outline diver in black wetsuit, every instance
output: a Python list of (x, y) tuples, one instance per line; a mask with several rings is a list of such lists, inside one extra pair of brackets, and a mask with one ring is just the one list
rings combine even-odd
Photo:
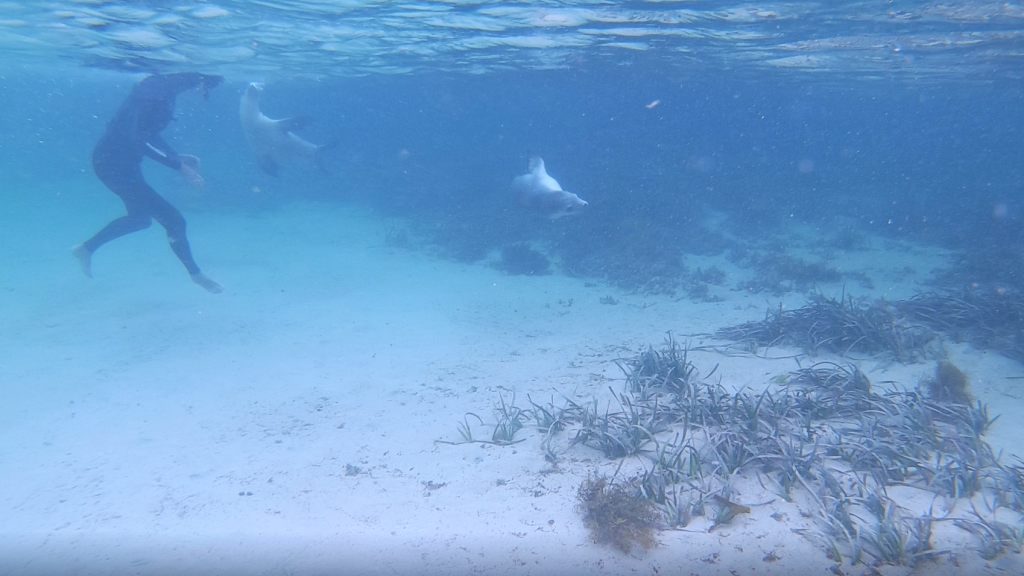
[(223, 77), (196, 73), (176, 73), (150, 76), (140, 82), (121, 106), (93, 151), (93, 168), (100, 180), (123, 201), (128, 214), (112, 221), (88, 240), (72, 249), (74, 256), (78, 258), (86, 275), (91, 277), (91, 256), (100, 246), (119, 237), (147, 228), (154, 219), (165, 228), (172, 250), (189, 272), (193, 281), (210, 292), (219, 293), (222, 289), (220, 285), (202, 273), (193, 258), (186, 234), (186, 222), (180, 212), (152, 188), (144, 179), (141, 167), (143, 157), (147, 156), (172, 169), (179, 171), (190, 184), (199, 187), (205, 182), (199, 172), (199, 161), (195, 156), (178, 154), (161, 138), (160, 133), (172, 121), (176, 96), (183, 91), (200, 87), (204, 96), (223, 81)]

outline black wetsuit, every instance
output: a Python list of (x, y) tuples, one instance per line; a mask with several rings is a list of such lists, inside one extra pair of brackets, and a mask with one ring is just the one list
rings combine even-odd
[(186, 233), (186, 222), (181, 213), (150, 186), (144, 179), (141, 166), (143, 157), (147, 156), (174, 170), (181, 170), (182, 164), (181, 157), (161, 138), (160, 133), (172, 121), (176, 96), (182, 91), (201, 86), (206, 91), (220, 83), (221, 77), (196, 73), (179, 73), (147, 77), (137, 85), (109, 123), (105, 133), (94, 148), (92, 160), (95, 173), (106, 186), (122, 199), (128, 214), (112, 221), (82, 245), (91, 253), (113, 239), (147, 228), (153, 218), (165, 228), (171, 248), (190, 274), (197, 275), (200, 271), (192, 256)]

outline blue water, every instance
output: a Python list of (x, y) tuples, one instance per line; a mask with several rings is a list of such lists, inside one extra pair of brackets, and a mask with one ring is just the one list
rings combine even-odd
[[(232, 77), (205, 102), (193, 94), (180, 98), (178, 121), (165, 135), (202, 158), (216, 201), (250, 207), (262, 201), (244, 193), (254, 186), (288, 192), (278, 196), (324, 198), (364, 204), (426, 224), (441, 223), (456, 237), (436, 237), (441, 244), (472, 244), (483, 249), (538, 237), (556, 242), (556, 254), (586, 244), (593, 258), (615, 259), (622, 221), (639, 222), (653, 245), (677, 241), (684, 251), (703, 252), (705, 239), (690, 226), (708, 209), (722, 210), (744, 225), (783, 227), (794, 217), (803, 222), (828, 224), (836, 215), (849, 218), (866, 231), (936, 242), (959, 250), (992, 242), (1020, 245), (1021, 183), (1024, 179), (1024, 91), (1019, 80), (1005, 79), (983, 84), (852, 79), (843, 86), (800, 73), (733, 76), (725, 71), (684, 74), (651, 63), (635, 62), (628, 67), (578, 66), (570, 70), (498, 72), (471, 76), (423, 71), (403, 76), (282, 80), (270, 84), (264, 96), (265, 113), (283, 117), (300, 110), (314, 119), (303, 135), (315, 142), (338, 142), (325, 156), (326, 173), (303, 166), (286, 166), (278, 180), (262, 175), (246, 149), (235, 111), (245, 77)], [(8, 203), (30, 202), (18, 190), (88, 175), (90, 147), (136, 76), (78, 70), (56, 74), (41, 66), (7, 73), (2, 86), (6, 108), (1, 139)], [(558, 181), (590, 202), (586, 215), (549, 226), (523, 217), (508, 190), (509, 181), (524, 170), (530, 155), (542, 155)], [(580, 273), (600, 276), (602, 272), (587, 264)]]
[[(176, 121), (163, 135), (181, 151), (198, 154), (209, 186), (201, 197), (182, 194), (174, 175), (147, 164), (147, 175), (190, 217), (272, 212), (291, 202), (310, 200), (357, 207), (404, 222), (411, 232), (390, 238), (395, 244), (469, 264), (493, 263), (495, 255), (529, 245), (540, 265), (503, 266), (509, 272), (566, 274), (636, 292), (704, 298), (701, 258), (719, 257), (759, 274), (750, 252), (788, 255), (797, 226), (816, 231), (823, 247), (864, 246), (866, 237), (916, 242), (952, 254), (921, 290), (992, 286), (1018, 293), (1024, 286), (1024, 75), (1020, 74), (1024, 10), (1017, 2), (905, 3), (883, 9), (871, 3), (779, 3), (759, 5), (726, 2), (540, 3), (206, 3), (169, 8), (154, 2), (12, 3), (0, 24), (0, 45), (7, 47), (0, 70), (0, 171), (4, 178), (4, 236), (11, 263), (59, 257), (122, 209), (93, 177), (89, 152), (120, 102), (146, 73), (194, 70), (225, 75), (226, 81), (204, 101), (195, 91), (179, 97)], [(301, 114), (312, 119), (301, 136), (329, 147), (320, 168), (299, 162), (285, 165), (277, 178), (262, 173), (247, 147), (238, 120), (238, 100), (249, 81), (264, 81), (263, 111), (274, 118)], [(552, 175), (589, 203), (581, 215), (553, 221), (525, 212), (508, 189), (533, 156), (543, 156)], [(880, 296), (870, 278), (825, 274), (795, 282), (752, 284), (730, 276), (722, 288), (800, 296), (822, 284), (858, 284), (866, 296)], [(842, 269), (845, 255), (830, 248), (822, 265)], [(217, 246), (201, 245), (201, 263), (218, 256)], [(270, 242), (286, 247), (292, 239), (285, 235)]]
[[(615, 320), (647, 307), (647, 296), (670, 296), (641, 323), (649, 334), (680, 326), (708, 332), (725, 307), (702, 313), (696, 327), (672, 305), (739, 293), (751, 320), (761, 318), (763, 301), (801, 303), (819, 282), (870, 297), (996, 285), (1000, 294), (1024, 291), (1024, 6), (1019, 2), (388, 2), (12, 2), (0, 3), (0, 265), (0, 321), (32, 333), (9, 335), (23, 353), (0, 364), (14, 367), (28, 390), (15, 404), (11, 438), (34, 421), (36, 403), (60, 417), (80, 409), (93, 429), (108, 432), (103, 394), (118, 396), (156, 372), (155, 388), (180, 396), (167, 412), (192, 424), (193, 392), (209, 430), (249, 420), (248, 404), (295, 385), (295, 398), (347, 397), (349, 386), (365, 396), (359, 442), (334, 441), (337, 422), (321, 422), (314, 440), (288, 456), (305, 466), (303, 449), (339, 450), (338, 459), (412, 468), (410, 462), (386, 460), (389, 425), (421, 442), (449, 416), (423, 415), (429, 433), (375, 420), (387, 404), (352, 378), (353, 366), (388, 373), (389, 394), (448, 378), (464, 378), (430, 410), (447, 411), (446, 401), (487, 402), (498, 377), (455, 374), (475, 342), (498, 333), (514, 357), (562, 353), (586, 337), (594, 348), (620, 346)], [(161, 274), (177, 264), (159, 239), (120, 241), (96, 260), (103, 279), (81, 287), (69, 250), (122, 209), (91, 173), (90, 151), (119, 104), (145, 74), (188, 70), (223, 75), (227, 80), (204, 101), (196, 92), (181, 95), (166, 141), (202, 159), (207, 190), (189, 196), (173, 176), (150, 162), (145, 173), (189, 218), (199, 264), (229, 287), (225, 305), (176, 295), (194, 288), (181, 272), (180, 287)], [(373, 301), (372, 264), (339, 246), (334, 261), (307, 261), (304, 241), (356, 243), (324, 214), (309, 214), (314, 231), (301, 229), (295, 213), (330, 205), (401, 223), (382, 243), (460, 263), (516, 273), (570, 275), (592, 292), (522, 296), (495, 281), (465, 280), (466, 298), (405, 297), (404, 274), (382, 264), (390, 300)], [(302, 137), (326, 145), (322, 165), (287, 163), (277, 178), (263, 173), (247, 148), (238, 119), (239, 98), (250, 81), (264, 81), (263, 111), (271, 117), (309, 116)], [(533, 156), (543, 156), (551, 175), (590, 204), (578, 215), (554, 221), (525, 212), (508, 189)], [(756, 254), (788, 255), (815, 243), (840, 276), (759, 282)], [(876, 270), (910, 244), (921, 247), (920, 271), (901, 264), (876, 279), (847, 275), (851, 254), (869, 244)], [(594, 301), (615, 289), (601, 304), (636, 297), (626, 305), (601, 310), (602, 332), (571, 324), (584, 297)], [(92, 471), (94, 455), (71, 423), (54, 435), (69, 445), (69, 469)], [(398, 332), (404, 329), (438, 356), (403, 370)], [(549, 266), (524, 271), (497, 256), (525, 246)], [(345, 306), (350, 295), (362, 307), (390, 312), (383, 326), (361, 317), (350, 327)], [(227, 363), (243, 366), (237, 381), (218, 381), (204, 398), (205, 370), (221, 375), (220, 345)], [(755, 276), (752, 281), (730, 268), (724, 282), (702, 267), (715, 258)], [(155, 421), (171, 430), (158, 397), (143, 400)], [(119, 496), (108, 488), (96, 508), (118, 513)], [(431, 325), (400, 326), (411, 317), (447, 322), (440, 337)], [(182, 358), (203, 361), (177, 388)], [(127, 427), (149, 442), (148, 421), (126, 418)], [(115, 453), (100, 469), (112, 479), (125, 457)], [(124, 516), (146, 522), (151, 501), (145, 500)], [(262, 463), (263, 449), (239, 441), (237, 450)], [(368, 333), (358, 352), (343, 348), (352, 334)], [(89, 516), (73, 526), (84, 533), (105, 522)], [(297, 360), (272, 356), (290, 345), (304, 353)], [(232, 511), (219, 492), (207, 509)], [(349, 485), (334, 483), (328, 496), (341, 500)], [(162, 447), (185, 460), (195, 447)], [(414, 493), (432, 478), (408, 475)], [(52, 477), (37, 463), (24, 478)], [(418, 280), (433, 268), (430, 260), (417, 263)], [(481, 313), (487, 298), (496, 303), (494, 318)], [(547, 373), (530, 381), (548, 394)], [(912, 386), (913, 370), (906, 368), (898, 384)], [(370, 437), (367, 457), (351, 447)], [(486, 368), (510, 362), (504, 349)], [(570, 361), (547, 360), (552, 374)], [(39, 523), (64, 521), (58, 509)], [(535, 314), (522, 328), (520, 307)], [(585, 384), (605, 394), (603, 379)], [(922, 283), (892, 288), (910, 276)], [(173, 329), (154, 335), (169, 317)], [(98, 293), (115, 285), (116, 299)], [(92, 341), (109, 351), (93, 356)]]
[[(781, 227), (792, 218), (826, 225), (839, 215), (872, 232), (919, 238), (956, 248), (1020, 242), (1021, 183), (1024, 178), (1024, 87), (1019, 68), (1024, 9), (1015, 3), (903, 3), (883, 9), (873, 3), (756, 5), (726, 2), (540, 3), (506, 6), (500, 3), (280, 3), (226, 2), (171, 9), (152, 3), (84, 3), (60, 7), (42, 1), (11, 6), (0, 41), (11, 48), (0, 80), (5, 106), (0, 135), (9, 204), (19, 204), (18, 186), (87, 175), (89, 151), (110, 114), (141, 73), (193, 69), (227, 76), (208, 103), (186, 96), (179, 103), (179, 120), (166, 135), (183, 140), (205, 159), (208, 176), (220, 191), (287, 187), (289, 195), (357, 202), (452, 230), (433, 239), (443, 245), (473, 244), (478, 250), (452, 249), (470, 260), (507, 243), (542, 237), (557, 257), (616, 260), (623, 224), (644, 229), (645, 242), (661, 245), (674, 239), (698, 253), (709, 250), (694, 225), (708, 209), (721, 210), (744, 227)], [(303, 113), (314, 120), (302, 134), (314, 142), (334, 142), (326, 174), (295, 167), (281, 179), (267, 181), (245, 154), (235, 108), (242, 88), (249, 80), (267, 81), (263, 110), (274, 117)], [(542, 155), (561, 183), (590, 202), (587, 216), (546, 228), (520, 218), (506, 188), (532, 155)], [(245, 193), (217, 195), (223, 202), (259, 203)], [(593, 263), (576, 267), (582, 275), (603, 275)], [(586, 256), (571, 251), (580, 243), (590, 246)]]

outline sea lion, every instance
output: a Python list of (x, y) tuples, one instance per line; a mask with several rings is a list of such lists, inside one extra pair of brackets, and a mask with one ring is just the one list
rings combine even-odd
[(295, 157), (311, 159), (319, 165), (319, 153), (328, 146), (314, 144), (293, 133), (308, 124), (309, 120), (305, 117), (294, 117), (278, 119), (272, 119), (263, 114), (260, 109), (260, 98), (264, 84), (253, 82), (247, 86), (240, 103), (240, 118), (242, 127), (249, 145), (254, 154), (261, 169), (272, 176), (277, 176), (281, 163)]
[(529, 163), (529, 172), (515, 178), (512, 183), (512, 188), (524, 206), (551, 219), (556, 219), (578, 213), (578, 211), (589, 204), (573, 193), (563, 190), (560, 184), (546, 172), (544, 160), (539, 157), (532, 157)]

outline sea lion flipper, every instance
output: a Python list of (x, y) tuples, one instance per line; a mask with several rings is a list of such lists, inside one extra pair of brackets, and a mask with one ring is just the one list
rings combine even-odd
[(547, 174), (546, 172), (544, 160), (538, 156), (534, 156), (529, 159), (529, 163), (528, 168), (529, 172), (534, 174), (538, 173)]
[(276, 121), (277, 124), (281, 130), (289, 132), (303, 129), (311, 123), (311, 118), (307, 116), (294, 116), (296, 117), (283, 118)]

